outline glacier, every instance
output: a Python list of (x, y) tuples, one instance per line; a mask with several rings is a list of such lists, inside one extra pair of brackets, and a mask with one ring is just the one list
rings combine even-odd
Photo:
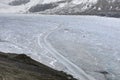
[(51, 67), (55, 69), (64, 71), (72, 75), (80, 80), (119, 80), (120, 76), (120, 45), (120, 36), (119, 38), (120, 32), (120, 19), (118, 18), (113, 18), (94, 16), (69, 16), (61, 15), (63, 16), (57, 15), (49, 15), (27, 14), (0, 14), (0, 51), (4, 52), (19, 53), (24, 53), (30, 56), (34, 59)]

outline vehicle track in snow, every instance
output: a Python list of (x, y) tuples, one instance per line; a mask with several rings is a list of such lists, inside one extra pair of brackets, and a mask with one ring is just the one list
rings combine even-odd
[(39, 41), (41, 42), (38, 42), (38, 45), (43, 49), (50, 53), (52, 55), (66, 67), (71, 73), (73, 75), (80, 80), (97, 80), (83, 71), (85, 70), (83, 70), (79, 67), (70, 61), (58, 52), (56, 51), (48, 41), (47, 39), (49, 35), (58, 30), (62, 27), (62, 24), (59, 24), (59, 26), (57, 26), (54, 28), (48, 31), (41, 33), (38, 37), (38, 39), (41, 39)]

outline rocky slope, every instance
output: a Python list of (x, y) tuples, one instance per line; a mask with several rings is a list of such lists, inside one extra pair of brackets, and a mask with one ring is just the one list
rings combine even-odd
[(33, 60), (29, 57), (23, 54), (19, 54), (7, 53), (0, 52), (0, 80), (77, 80), (75, 79), (70, 75), (67, 75), (67, 74), (61, 71), (57, 71), (50, 68), (38, 62)]
[(88, 14), (95, 15), (107, 16), (116, 17), (120, 17), (120, 0), (100, 0), (97, 2), (98, 3), (94, 5), (89, 9), (82, 13), (83, 14), (87, 14), (90, 15)]
[[(50, 14), (64, 14), (69, 15), (67, 14), (74, 15), (96, 15), (109, 16), (120, 17), (120, 0), (7, 0), (3, 1), (0, 1), (0, 12), (4, 13), (8, 12), (13, 13), (33, 13)], [(8, 9), (10, 10), (7, 10)]]

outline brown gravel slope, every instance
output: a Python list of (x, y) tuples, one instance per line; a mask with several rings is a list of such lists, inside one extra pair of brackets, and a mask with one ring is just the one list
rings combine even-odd
[(26, 54), (21, 54), (17, 55), (19, 54), (10, 53), (6, 53), (0, 52), (0, 80), (77, 80), (72, 77), (72, 76), (65, 73), (61, 71), (57, 71), (40, 63), (32, 59), (28, 56), (24, 55)]

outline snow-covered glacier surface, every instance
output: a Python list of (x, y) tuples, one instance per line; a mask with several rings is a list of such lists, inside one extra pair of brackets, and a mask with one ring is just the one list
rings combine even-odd
[(33, 14), (29, 15), (22, 14), (24, 15), (12, 14), (0, 14), (0, 51), (6, 52), (23, 53), (24, 53), (30, 56), (34, 59), (43, 63), (55, 69), (62, 70), (69, 73), (73, 75), (80, 80), (119, 80), (120, 78), (120, 44), (120, 36), (119, 38), (120, 32), (120, 19), (115, 18), (111, 18), (92, 16), (61, 16), (31, 15)]

